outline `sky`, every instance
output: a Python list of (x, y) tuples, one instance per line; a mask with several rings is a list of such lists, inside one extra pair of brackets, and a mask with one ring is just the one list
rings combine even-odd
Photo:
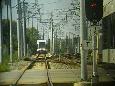
[[(43, 21), (43, 19), (50, 19), (51, 17), (51, 12), (53, 13), (54, 25), (58, 24), (59, 23), (61, 24), (60, 27), (63, 32), (64, 36), (65, 34), (70, 32), (75, 34), (78, 35), (79, 35), (79, 21), (77, 21), (78, 25), (76, 27), (78, 27), (76, 31), (75, 32), (75, 26), (73, 26), (77, 23), (74, 21), (73, 21), (71, 17), (69, 17), (70, 12), (67, 12), (65, 11), (69, 11), (67, 10), (72, 9), (72, 7), (71, 2), (76, 0), (36, 0), (39, 5), (40, 9), (41, 7), (40, 12), (43, 13), (45, 13), (41, 15)], [(12, 4), (13, 20), (17, 21), (17, 10), (16, 6), (17, 4), (17, 0), (12, 0)], [(43, 28), (45, 28), (46, 32), (50, 31), (49, 28), (49, 24), (38, 23), (39, 27), (39, 30), (41, 34), (43, 30)], [(28, 2), (29, 8), (29, 9), (32, 8), (32, 7), (35, 2), (35, 0), (25, 0), (25, 2)], [(8, 17), (6, 17), (7, 13), (6, 7), (4, 4), (3, 9), (3, 19)], [(37, 20), (38, 19), (34, 18), (34, 27), (37, 27)], [(67, 13), (68, 16), (67, 21), (68, 22), (66, 22), (61, 19), (64, 19), (66, 15), (66, 13)], [(29, 27), (32, 27), (31, 21), (32, 23), (32, 18), (30, 18), (29, 21)], [(79, 19), (79, 17), (77, 16), (72, 17), (75, 19)], [(32, 12), (36, 11), (34, 10), (36, 9), (31, 9)], [(54, 20), (57, 19), (59, 20)], [(24, 0), (20, 0), (22, 1)], [(37, 16), (39, 16), (38, 14)], [(59, 28), (58, 26), (57, 28)], [(28, 24), (27, 25), (28, 27)]]

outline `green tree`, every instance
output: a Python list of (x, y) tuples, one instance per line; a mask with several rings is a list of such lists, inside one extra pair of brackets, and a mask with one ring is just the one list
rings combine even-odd
[(33, 28), (29, 28), (25, 29), (28, 31), (26, 31), (27, 35), (26, 33), (27, 39), (26, 40), (29, 48), (30, 54), (32, 54), (36, 52), (37, 48), (37, 41), (39, 38), (39, 30), (38, 32), (36, 28), (35, 30), (34, 26)]
[[(8, 64), (9, 60), (9, 56), (10, 44), (10, 21), (6, 19), (3, 19), (2, 22), (2, 50), (3, 54), (2, 52), (3, 56), (2, 60), (3, 58), (2, 63), (1, 65), (0, 63), (0, 72), (3, 71), (8, 71), (9, 69), (9, 65)], [(13, 48), (13, 59), (15, 57), (16, 59), (16, 55), (15, 54), (17, 53), (15, 53), (17, 50), (17, 23), (14, 21), (12, 21), (12, 34)]]
[[(10, 21), (6, 19), (3, 19), (2, 22), (2, 38), (4, 46), (5, 47), (8, 49), (8, 53), (9, 53), (10, 43)], [(14, 21), (12, 21), (12, 37), (13, 45), (13, 49), (14, 51), (17, 50), (17, 23)]]

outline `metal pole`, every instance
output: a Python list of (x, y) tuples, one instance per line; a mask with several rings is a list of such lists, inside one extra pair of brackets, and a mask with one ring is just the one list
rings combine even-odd
[(44, 26), (43, 28), (43, 41), (44, 39)]
[(52, 18), (53, 16), (51, 12), (51, 21), (50, 19), (51, 23), (51, 34), (50, 47), (50, 52), (53, 56), (54, 51), (52, 50), (54, 49), (53, 46), (53, 19)]
[(74, 43), (74, 34), (72, 32), (73, 37), (72, 35), (72, 52), (74, 55), (74, 49), (75, 51), (74, 46), (75, 48)]
[[(9, 0), (6, 0), (7, 6), (7, 19), (8, 21), (8, 17), (9, 9), (8, 11)], [(7, 26), (7, 28), (8, 28), (8, 27)]]
[(54, 53), (54, 45), (55, 47), (54, 40), (55, 40), (54, 35), (54, 28), (52, 26), (53, 32), (52, 31), (53, 36), (52, 34), (53, 38), (53, 55)]
[(27, 57), (29, 57), (29, 48), (27, 43)]
[(33, 30), (33, 14), (32, 16), (32, 40), (34, 36), (33, 35), (34, 35)]
[(61, 36), (59, 42), (60, 43), (59, 46), (59, 62), (61, 59)]
[(71, 46), (70, 41), (70, 32), (68, 33), (69, 35), (69, 37), (68, 41), (69, 39), (68, 44), (68, 52), (69, 54), (71, 49), (70, 46)]
[(17, 0), (18, 6), (18, 11), (17, 9), (18, 14), (17, 25), (17, 33), (18, 45), (18, 59), (20, 59), (20, 41), (19, 38), (20, 40), (19, 33), (19, 24), (20, 26), (19, 21), (19, 12), (20, 14), (19, 9), (20, 11), (19, 6), (20, 1), (18, 0)]
[[(53, 21), (53, 17), (52, 19), (52, 54), (54, 54), (54, 32)], [(52, 14), (52, 16), (53, 16), (53, 15)]]
[(20, 0), (17, 0), (18, 4), (18, 19), (17, 28), (17, 32), (18, 44), (18, 59), (20, 59), (21, 55), (21, 41), (20, 38), (21, 40), (20, 35), (21, 22), (21, 17), (20, 13), (21, 15), (20, 11), (21, 5)]
[(29, 27), (29, 12), (28, 14), (28, 29)]
[(24, 54), (23, 51), (24, 51), (23, 46), (23, 29), (22, 22), (23, 24), (22, 15), (22, 1), (20, 4), (20, 38), (21, 42), (20, 40), (21, 48), (21, 52), (20, 50), (21, 54), (21, 60)]
[(66, 39), (65, 37), (66, 41), (66, 54), (68, 49), (67, 46), (68, 48), (68, 43), (67, 32), (66, 33)]
[(102, 32), (99, 32), (99, 42), (98, 46), (99, 50), (99, 62), (102, 62), (102, 41), (103, 43), (102, 36)]
[(33, 14), (32, 16), (32, 30), (33, 28)]
[(76, 43), (75, 42), (76, 36), (77, 35), (73, 34), (73, 46), (74, 44), (73, 49), (74, 54), (76, 54)]
[(78, 34), (77, 37), (77, 52), (80, 53), (80, 38)]
[(96, 61), (97, 53), (97, 37), (96, 26), (94, 26), (95, 28), (93, 38), (93, 72), (92, 81), (93, 83), (97, 83), (98, 82), (98, 78), (97, 65)]
[(57, 55), (57, 30), (59, 29), (56, 29), (55, 40), (55, 52)]
[(66, 34), (66, 42), (67, 52), (65, 53), (69, 53), (69, 49), (68, 51), (69, 47), (69, 38), (67, 34), (67, 31)]
[(80, 51), (81, 55), (81, 80), (86, 81), (87, 79), (87, 64), (86, 63), (87, 59), (86, 61), (85, 50), (85, 35), (84, 37), (85, 33), (84, 35), (85, 31), (84, 31), (86, 28), (86, 23), (85, 10), (85, 1), (84, 0), (80, 0), (80, 47), (81, 53)]
[(37, 32), (38, 30), (38, 17), (37, 19)]
[(23, 46), (24, 52), (24, 56), (26, 56), (26, 13), (25, 2), (23, 0), (23, 6), (24, 18), (23, 31)]
[(19, 40), (20, 42), (19, 37), (19, 19), (17, 19), (17, 34), (18, 46), (18, 59), (20, 59), (20, 50), (19, 45), (20, 47)]
[(10, 60), (11, 64), (13, 60), (12, 58), (12, 54), (13, 52), (12, 49), (13, 51), (12, 44), (12, 7), (11, 0), (10, 1)]
[(0, 0), (0, 63), (2, 63), (2, 33), (1, 32), (2, 26), (1, 22), (2, 24), (2, 2)]

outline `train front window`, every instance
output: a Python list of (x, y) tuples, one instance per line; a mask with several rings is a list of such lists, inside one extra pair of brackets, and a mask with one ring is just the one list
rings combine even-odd
[(45, 48), (45, 42), (40, 42), (39, 44), (39, 48)]

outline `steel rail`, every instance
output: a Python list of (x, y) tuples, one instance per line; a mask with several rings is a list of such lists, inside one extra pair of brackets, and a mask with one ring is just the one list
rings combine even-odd
[[(19, 81), (27, 70), (32, 68), (33, 66), (34, 63), (35, 65), (36, 60), (33, 60), (24, 70), (20, 75), (14, 84), (10, 85), (13, 86), (17, 86)], [(39, 53), (38, 56), (35, 58), (38, 58), (39, 57)]]
[(45, 65), (47, 72), (47, 82), (48, 80), (47, 85), (49, 86), (53, 86), (53, 84), (50, 78), (49, 70), (47, 69), (51, 69), (50, 68), (49, 64), (46, 58), (45, 59)]
[[(27, 70), (32, 68), (34, 66), (32, 65), (36, 63), (34, 62), (39, 62), (37, 61), (38, 59), (40, 54), (39, 53), (35, 60), (32, 60), (32, 61), (24, 70), (20, 75), (14, 84), (10, 85), (13, 86), (18, 86), (18, 83), (19, 81)], [(46, 57), (46, 54), (44, 57), (45, 61), (44, 59), (46, 69), (47, 79), (47, 85), (49, 86), (53, 86), (53, 84), (50, 77), (49, 70), (47, 70), (51, 68), (50, 67)]]

